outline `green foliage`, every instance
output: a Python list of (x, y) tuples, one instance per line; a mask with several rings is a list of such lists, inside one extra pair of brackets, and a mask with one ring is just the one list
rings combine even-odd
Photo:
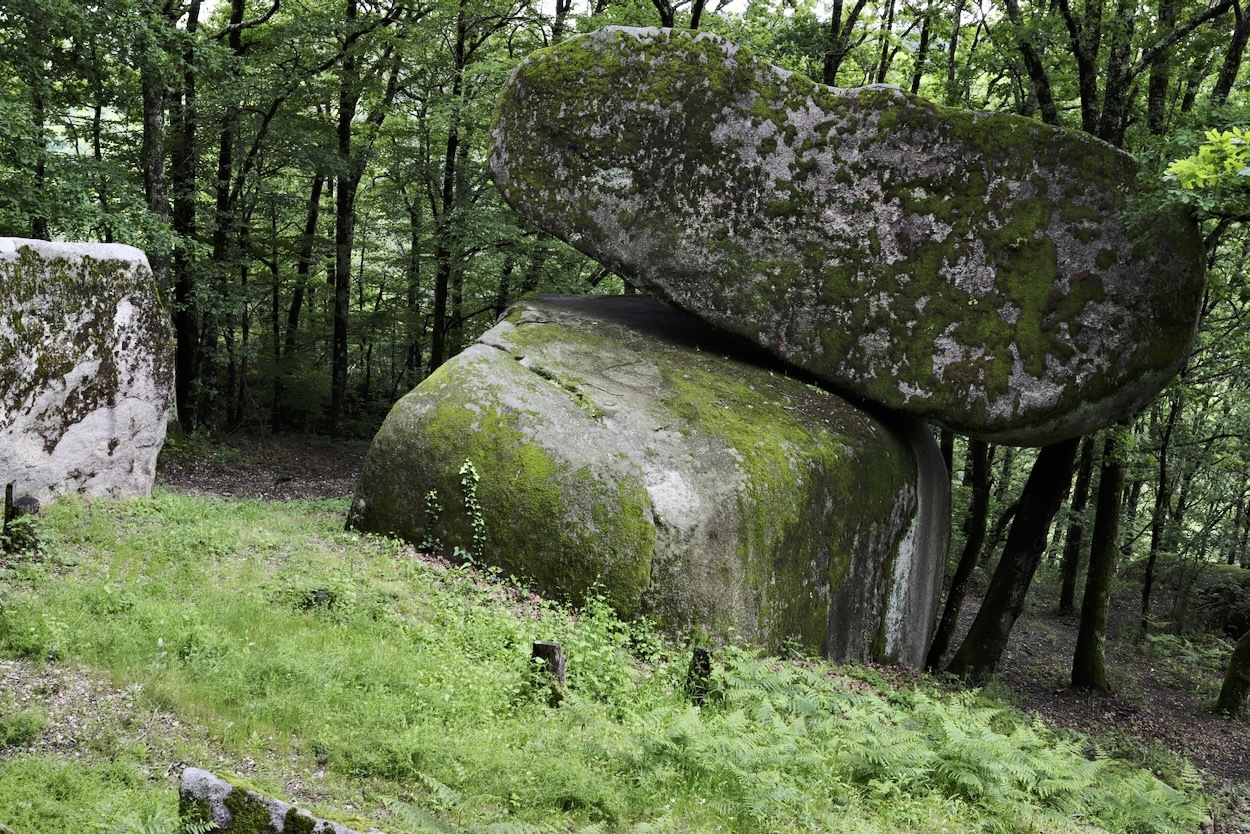
[(441, 540), (434, 532), (443, 508), (439, 502), (437, 490), (431, 490), (426, 493), (424, 500), (425, 504), (424, 514), (426, 534), (419, 546), (422, 551), (433, 553), (441, 551), (443, 547)]
[(114, 760), (93, 761), (81, 750), (72, 762), (60, 760), (50, 755), (29, 754), (0, 758), (0, 820), (22, 834), (61, 834), (65, 832), (107, 832), (111, 834), (208, 834), (203, 825), (182, 825), (178, 819), (176, 794), (168, 789), (158, 789), (150, 784), (135, 761), (125, 755)]
[(101, 823), (95, 828), (103, 834), (208, 834), (216, 829), (215, 824), (206, 821), (180, 820), (177, 813), (164, 807), (135, 811), (131, 811), (120, 818), (107, 824)]
[[(538, 600), (522, 589), (465, 567), (428, 568), (400, 543), (341, 531), (342, 502), (268, 504), (182, 497), (158, 491), (151, 499), (104, 504), (61, 500), (46, 511), (57, 549), (80, 555), (72, 570), (29, 569), (18, 578), (0, 615), (0, 652), (65, 658), (143, 693), (141, 704), (167, 709), (229, 756), (259, 758), (268, 750), (287, 767), (324, 769), (328, 805), (348, 802), (399, 832), (801, 832), (820, 830), (892, 831), (933, 824), (952, 831), (1065, 829), (1073, 818), (1114, 831), (1189, 831), (1202, 814), (1191, 785), (1179, 791), (1110, 758), (1086, 759), (1083, 740), (1049, 730), (974, 694), (946, 696), (922, 683), (896, 689), (871, 670), (840, 670), (812, 661), (782, 662), (730, 647), (718, 653), (705, 706), (692, 706), (683, 692), (688, 655), (665, 651), (648, 625), (622, 623), (598, 596), (573, 611)], [(125, 762), (61, 765), (42, 757), (0, 763), (0, 807), (27, 808), (8, 822), (27, 834), (87, 829), (99, 820), (120, 831), (172, 830), (172, 787), (148, 786)], [(568, 692), (559, 708), (550, 708), (529, 683), (530, 645), (539, 639), (561, 641), (568, 657)], [(118, 778), (130, 788), (107, 789)]]
[(1168, 166), (1164, 175), (1165, 181), (1174, 185), (1173, 196), (1180, 202), (1209, 214), (1232, 216), (1243, 216), (1250, 212), (1250, 130), (1238, 127), (1222, 130), (1208, 129), (1192, 155), (1175, 160)]
[(458, 473), (462, 478), (461, 482), (463, 493), (464, 506), (472, 527), (473, 533), (471, 548), (468, 554), (470, 561), (480, 562), (484, 555), (486, 544), (486, 527), (481, 505), (478, 499), (477, 489), (480, 477), (471, 459), (466, 459), (460, 469)]

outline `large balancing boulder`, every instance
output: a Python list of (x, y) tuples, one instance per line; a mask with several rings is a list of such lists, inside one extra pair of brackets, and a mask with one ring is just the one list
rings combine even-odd
[(173, 344), (166, 314), (144, 253), (123, 245), (55, 243), (0, 237), (0, 480), (43, 501), (72, 491), (105, 498), (148, 495), (154, 483), (156, 459), (164, 440), (173, 384)]
[(930, 632), (947, 536), (948, 487), (945, 469), (927, 426), (909, 418), (878, 418), (762, 362), (775, 362), (653, 299), (641, 297), (539, 297), (522, 301), (470, 348), (440, 368), (393, 408), (368, 452), (349, 523), (366, 530), (394, 534), (429, 547), (461, 548), (532, 582), (542, 592), (575, 600), (599, 591), (625, 616), (647, 614), (677, 633), (700, 632), (721, 640), (732, 636), (771, 648), (790, 640), (838, 659), (871, 658), (920, 664)]
[(1127, 221), (1138, 167), (1132, 157), (1098, 140), (1017, 116), (950, 110), (883, 85), (844, 90), (820, 85), (760, 61), (749, 51), (707, 34), (676, 30), (608, 28), (533, 54), (515, 70), (498, 110), (491, 167), (505, 198), (528, 219), (700, 319), (749, 339), (841, 389), (991, 441), (1036, 446), (1089, 432), (1143, 406), (1176, 373), (1192, 340), (1203, 284), (1200, 237), (1192, 221), (1178, 216)]

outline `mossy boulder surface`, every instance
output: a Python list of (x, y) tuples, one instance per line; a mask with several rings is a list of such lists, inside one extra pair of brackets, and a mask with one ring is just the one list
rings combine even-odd
[(350, 828), (340, 823), (316, 817), (306, 811), (266, 794), (239, 778), (218, 775), (198, 768), (188, 767), (182, 773), (180, 785), (180, 815), (185, 819), (216, 824), (215, 831), (233, 834), (361, 834), (383, 834), (379, 828), (366, 825)]
[[(365, 530), (393, 534), (432, 548), (472, 550), (475, 532), (485, 536), (480, 558), (532, 583), (539, 591), (576, 601), (600, 592), (625, 616), (647, 614), (672, 631), (742, 639), (774, 649), (789, 640), (832, 657), (921, 662), (929, 634), (945, 548), (947, 493), (945, 471), (927, 428), (911, 418), (877, 418), (822, 389), (786, 375), (778, 362), (651, 298), (550, 296), (524, 299), (475, 344), (439, 369), (393, 408), (368, 452), (349, 523)], [(465, 488), (467, 460), (479, 476), (470, 498)]]
[(1200, 236), (1192, 220), (1176, 216), (1127, 221), (1138, 170), (1132, 157), (1096, 139), (1012, 115), (969, 112), (941, 107), (886, 85), (837, 90), (776, 68), (716, 36), (679, 30), (608, 28), (533, 54), (515, 70), (497, 113), (491, 168), (505, 198), (529, 220), (714, 326), (747, 338), (836, 387), (995, 443), (1038, 445), (1089, 432), (1141, 407), (1171, 378), (1185, 358), (1194, 331), (1203, 284)]
[(149, 495), (173, 397), (173, 343), (167, 315), (143, 252), (123, 245), (50, 243), (46, 241), (0, 238), (0, 471), (5, 483), (15, 482), (17, 491), (46, 501), (57, 494), (76, 492), (105, 497)]

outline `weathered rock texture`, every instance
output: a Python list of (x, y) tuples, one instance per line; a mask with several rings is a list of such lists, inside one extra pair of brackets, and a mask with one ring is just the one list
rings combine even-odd
[[(305, 811), (267, 795), (241, 782), (224, 779), (208, 771), (190, 767), (183, 770), (180, 787), (180, 814), (185, 819), (215, 823), (217, 832), (234, 834), (359, 834), (356, 830), (339, 823), (318, 818)], [(365, 834), (383, 834), (378, 828), (369, 827)]]
[(929, 635), (945, 549), (948, 495), (945, 470), (927, 427), (907, 417), (884, 423), (825, 391), (788, 376), (757, 348), (736, 356), (737, 343), (652, 299), (641, 297), (542, 297), (522, 301), (475, 344), (434, 373), (393, 408), (368, 453), (350, 523), (429, 545), (470, 550), (474, 532), (460, 469), (471, 460), (480, 478), (475, 490), (486, 537), (484, 559), (531, 580), (540, 591), (578, 600), (597, 585), (624, 616), (647, 613), (672, 630), (739, 638), (772, 648), (790, 639), (837, 659), (865, 658), (920, 663)]
[(1175, 374), (1190, 345), (1203, 286), (1200, 238), (1192, 222), (1180, 218), (1129, 225), (1125, 212), (1137, 176), (1134, 159), (1102, 142), (1013, 115), (965, 112), (937, 106), (886, 85), (846, 90), (827, 87), (761, 62), (750, 52), (707, 34), (675, 30), (609, 28), (534, 54), (518, 67), (506, 89), (495, 126), (492, 171), (507, 200), (531, 221), (716, 327), (742, 335), (841, 389), (991, 441), (1028, 445), (1048, 443), (1096, 429), (1145, 404)]
[(46, 501), (58, 494), (78, 492), (96, 496), (120, 497), (150, 494), (154, 479), (156, 458), (164, 440), (173, 379), (172, 336), (144, 253), (122, 245), (53, 243), (0, 237), (0, 484), (15, 482), (18, 490)]

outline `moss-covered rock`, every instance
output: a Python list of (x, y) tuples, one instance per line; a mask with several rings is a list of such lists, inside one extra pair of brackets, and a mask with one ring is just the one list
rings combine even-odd
[(156, 459), (164, 440), (173, 391), (173, 345), (168, 318), (143, 252), (121, 245), (53, 243), (0, 237), (0, 473), (19, 490), (44, 500), (69, 491), (109, 497), (148, 495), (154, 482)]
[(1203, 286), (1200, 236), (1187, 217), (1127, 221), (1137, 170), (1135, 160), (1103, 142), (1017, 116), (950, 110), (884, 85), (846, 90), (827, 87), (762, 62), (748, 51), (709, 34), (675, 30), (609, 28), (533, 54), (518, 67), (505, 91), (493, 132), (492, 171), (506, 199), (530, 220), (707, 322), (747, 338), (840, 388), (996, 443), (1041, 444), (1086, 433), (1142, 406), (1175, 374), (1191, 342)]
[(393, 408), (368, 452), (350, 524), (434, 547), (472, 552), (476, 534), (483, 559), (530, 581), (541, 591), (577, 601), (597, 587), (623, 615), (648, 614), (674, 631), (737, 637), (773, 648), (790, 640), (833, 657), (921, 661), (931, 626), (946, 537), (946, 476), (927, 428), (909, 418), (882, 420), (817, 387), (786, 375), (775, 360), (647, 297), (553, 297), (526, 298), (475, 344), (434, 373)]
[[(316, 817), (305, 811), (266, 794), (244, 781), (232, 776), (220, 776), (199, 768), (186, 768), (182, 774), (180, 786), (180, 814), (184, 819), (215, 824), (215, 831), (232, 834), (358, 834), (358, 830), (337, 822)], [(366, 834), (383, 834), (379, 828), (362, 824), (358, 828)]]

